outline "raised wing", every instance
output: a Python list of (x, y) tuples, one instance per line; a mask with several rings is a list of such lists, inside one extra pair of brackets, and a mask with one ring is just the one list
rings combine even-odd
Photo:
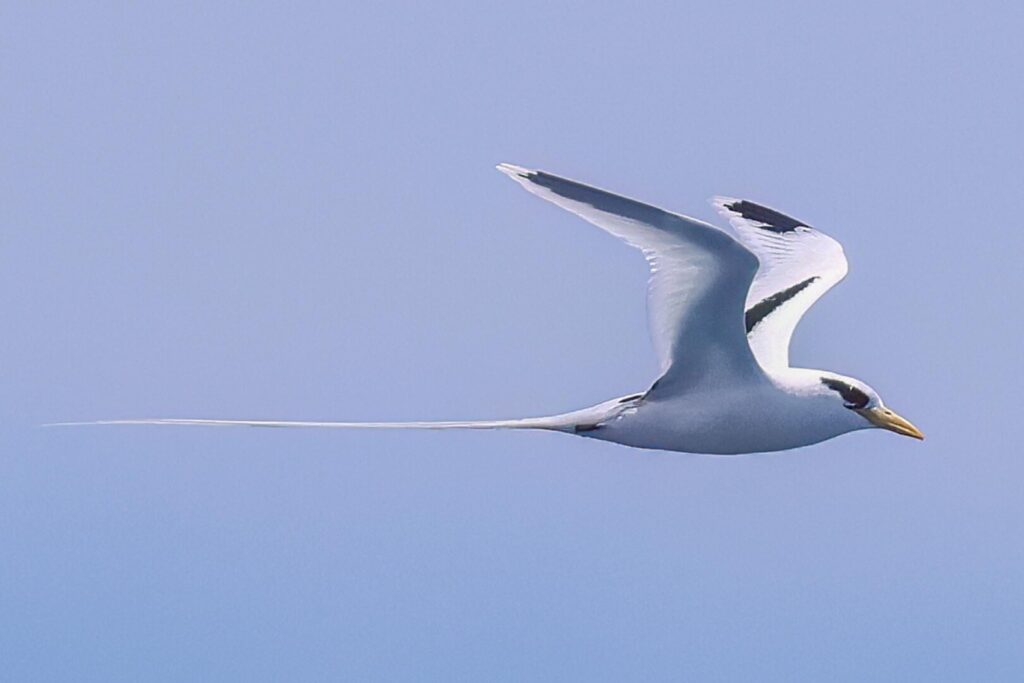
[(728, 218), (740, 241), (758, 257), (760, 266), (749, 291), (746, 302), (745, 323), (750, 345), (761, 366), (766, 369), (788, 367), (790, 340), (797, 324), (807, 310), (826, 292), (844, 278), (847, 272), (847, 262), (841, 245), (829, 236), (796, 219), (751, 201), (719, 196), (710, 201), (722, 215)]
[(652, 275), (648, 292), (648, 310), (651, 335), (663, 375), (657, 384), (659, 392), (674, 392), (685, 388), (755, 382), (763, 376), (744, 334), (743, 311), (747, 293), (758, 264), (754, 255), (729, 235), (709, 224), (541, 171), (501, 163), (498, 168), (530, 192), (577, 215), (641, 250), (650, 264)]

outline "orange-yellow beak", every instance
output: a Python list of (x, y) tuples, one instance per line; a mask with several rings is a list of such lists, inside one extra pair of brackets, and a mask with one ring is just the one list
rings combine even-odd
[(912, 437), (920, 440), (924, 440), (924, 434), (910, 422), (886, 407), (877, 407), (864, 409), (857, 411), (865, 418), (873, 424), (881, 428), (903, 435)]

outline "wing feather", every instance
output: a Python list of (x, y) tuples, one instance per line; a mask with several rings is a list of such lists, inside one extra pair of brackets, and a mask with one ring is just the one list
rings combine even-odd
[(848, 267), (842, 247), (836, 240), (796, 219), (768, 207), (746, 200), (717, 196), (710, 199), (713, 206), (729, 220), (739, 240), (759, 258), (760, 266), (751, 286), (746, 301), (746, 325), (750, 345), (760, 364), (766, 369), (789, 366), (789, 347), (792, 335), (801, 318), (818, 299), (845, 277)]
[(663, 375), (658, 383), (659, 391), (673, 391), (698, 385), (752, 382), (763, 376), (745, 337), (743, 314), (747, 293), (758, 264), (753, 254), (727, 233), (707, 223), (547, 173), (502, 163), (498, 168), (530, 192), (577, 215), (643, 251), (652, 271), (648, 294), (648, 310), (651, 334)]

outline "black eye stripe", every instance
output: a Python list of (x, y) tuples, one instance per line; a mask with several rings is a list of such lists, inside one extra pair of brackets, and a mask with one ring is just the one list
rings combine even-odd
[(845, 403), (846, 407), (853, 409), (861, 409), (867, 406), (870, 401), (870, 397), (859, 389), (839, 380), (822, 377), (821, 382), (826, 386), (840, 394)]

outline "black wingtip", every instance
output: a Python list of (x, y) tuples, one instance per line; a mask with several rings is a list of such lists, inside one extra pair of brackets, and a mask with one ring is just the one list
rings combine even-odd
[(723, 207), (749, 221), (761, 224), (757, 227), (781, 234), (795, 231), (799, 227), (810, 227), (803, 222), (770, 208), (747, 200), (735, 200), (723, 204)]
[(537, 171), (532, 170), (512, 164), (506, 163), (499, 163), (496, 167), (498, 170), (510, 176), (515, 176), (526, 179), (531, 179), (537, 175)]

